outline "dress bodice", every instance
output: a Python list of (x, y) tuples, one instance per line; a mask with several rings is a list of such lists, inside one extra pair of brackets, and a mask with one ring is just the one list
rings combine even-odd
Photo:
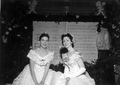
[(83, 57), (79, 52), (75, 52), (72, 56), (69, 57), (69, 61), (65, 63), (67, 64), (67, 65), (64, 72), (66, 73), (70, 73), (71, 74), (77, 72), (80, 68), (77, 63), (78, 60)]
[(27, 56), (29, 59), (33, 60), (36, 64), (40, 66), (44, 66), (49, 62), (52, 60), (53, 60), (54, 56), (54, 52), (51, 52), (46, 55), (43, 57), (42, 57), (37, 53), (33, 50), (30, 50), (30, 51)]
[(71, 56), (69, 57), (69, 61), (67, 63), (71, 64), (75, 64), (78, 59), (81, 58), (82, 58), (82, 54), (78, 53), (80, 52), (76, 52)]

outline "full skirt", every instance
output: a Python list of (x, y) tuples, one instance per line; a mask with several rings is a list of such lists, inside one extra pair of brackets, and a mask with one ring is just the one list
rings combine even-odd
[[(19, 76), (15, 78), (12, 85), (35, 85), (35, 84), (31, 76), (30, 69), (29, 65), (26, 65), (22, 72), (18, 75)], [(40, 82), (41, 81), (44, 74), (44, 71), (46, 71), (42, 68), (36, 68), (35, 71), (36, 77), (39, 84)], [(52, 77), (54, 71), (51, 70), (50, 69), (46, 78), (45, 83), (44, 85), (51, 85), (51, 81)]]
[(95, 83), (94, 79), (90, 77), (88, 73), (85, 74), (78, 77), (72, 78), (67, 82), (65, 78), (60, 78), (63, 73), (59, 72), (55, 72), (57, 73), (54, 73), (52, 80), (52, 85), (95, 85)]

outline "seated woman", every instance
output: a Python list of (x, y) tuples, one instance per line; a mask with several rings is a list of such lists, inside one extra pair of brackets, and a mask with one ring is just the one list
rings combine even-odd
[(55, 72), (49, 69), (50, 64), (54, 57), (54, 52), (53, 52), (49, 50), (48, 49), (49, 36), (47, 33), (42, 33), (39, 38), (40, 43), (40, 47), (35, 49), (31, 49), (28, 54), (27, 56), (30, 60), (30, 63), (27, 65), (25, 67), (21, 73), (13, 80), (13, 84), (11, 85), (51, 85), (52, 74)]
[(86, 71), (86, 69), (83, 62), (82, 58), (83, 56), (78, 52), (74, 49), (74, 47), (73, 38), (71, 34), (67, 33), (68, 34), (63, 34), (61, 38), (62, 39), (62, 43), (65, 48), (62, 48), (61, 51), (62, 58), (65, 66), (64, 73), (56, 72), (54, 75), (54, 77), (52, 82), (53, 84), (51, 85), (95, 85), (95, 83), (94, 79), (92, 79)]

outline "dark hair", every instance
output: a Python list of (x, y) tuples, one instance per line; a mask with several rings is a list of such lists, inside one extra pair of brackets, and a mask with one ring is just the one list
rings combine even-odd
[(63, 39), (64, 37), (68, 37), (72, 43), (72, 47), (74, 47), (73, 38), (73, 36), (69, 33), (65, 34), (64, 33), (61, 37), (62, 43), (63, 46)]
[(47, 37), (49, 41), (50, 36), (46, 33), (42, 33), (39, 38), (39, 42), (40, 41), (42, 37)]
[(68, 49), (64, 47), (63, 46), (60, 50), (60, 56), (62, 60), (62, 54), (64, 54), (68, 52)]
[(60, 54), (64, 54), (68, 52), (68, 49), (66, 47), (62, 47), (60, 50)]

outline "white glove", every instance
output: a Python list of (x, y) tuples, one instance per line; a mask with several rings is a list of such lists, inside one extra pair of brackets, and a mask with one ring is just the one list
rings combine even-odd
[(79, 68), (81, 69), (77, 70), (78, 71), (70, 74), (67, 74), (67, 77), (74, 78), (72, 77), (76, 77), (84, 73), (86, 70), (85, 68)]

